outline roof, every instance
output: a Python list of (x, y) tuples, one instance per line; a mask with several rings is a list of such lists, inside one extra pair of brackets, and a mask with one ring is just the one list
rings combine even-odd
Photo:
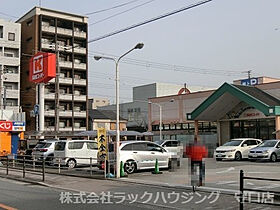
[(191, 113), (187, 113), (187, 120), (196, 120), (215, 121), (220, 119), (227, 113), (235, 107), (241, 102), (244, 102), (249, 105), (253, 107), (263, 113), (264, 115), (269, 116), (280, 115), (280, 100), (272, 96), (267, 93), (256, 87), (249, 86), (235, 85), (225, 83), (213, 93), (204, 101)]
[[(91, 109), (93, 110), (89, 110), (89, 117), (93, 120), (101, 119), (112, 120), (116, 120), (116, 113), (114, 111), (108, 110), (103, 110)], [(121, 117), (120, 116), (120, 120), (127, 120), (125, 119)]]
[[(120, 131), (120, 136), (147, 136), (143, 133), (142, 133), (135, 131)], [(94, 131), (86, 131), (75, 134), (78, 136), (89, 136), (96, 137), (97, 135), (97, 130), (92, 130)], [(110, 136), (116, 136), (116, 131), (114, 130), (107, 130), (107, 135)]]

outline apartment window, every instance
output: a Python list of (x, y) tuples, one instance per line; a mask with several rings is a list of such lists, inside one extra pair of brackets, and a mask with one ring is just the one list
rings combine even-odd
[(11, 41), (15, 41), (15, 33), (13, 33), (9, 32), (8, 35), (8, 40)]
[(30, 20), (26, 23), (28, 25), (26, 26), (31, 26), (33, 21), (32, 19)]
[(0, 38), (3, 38), (3, 26), (0, 26)]

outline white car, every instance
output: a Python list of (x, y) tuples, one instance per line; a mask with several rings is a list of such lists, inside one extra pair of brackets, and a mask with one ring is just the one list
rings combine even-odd
[(47, 163), (51, 163), (53, 161), (54, 153), (54, 146), (56, 141), (59, 141), (56, 139), (51, 139), (47, 140), (39, 141), (33, 149), (32, 152), (32, 156), (37, 160), (41, 160), (45, 159)]
[(78, 165), (84, 164), (89, 165), (90, 163), (90, 158), (92, 158), (92, 164), (97, 164), (97, 158), (98, 146), (96, 141), (90, 140), (60, 140), (62, 141), (57, 141), (55, 144), (54, 156), (55, 160), (54, 159), (55, 163), (56, 164), (60, 163), (61, 165), (65, 165), (69, 167), (69, 168), (73, 168), (77, 166)]
[(155, 143), (156, 143), (164, 148), (174, 157), (182, 157), (183, 153), (183, 145), (179, 142), (181, 141), (175, 140), (161, 140), (159, 141), (155, 141)]
[(241, 160), (244, 158), (248, 158), (249, 150), (254, 148), (258, 146), (262, 141), (260, 139), (246, 138), (239, 138), (235, 139), (232, 139), (216, 149), (214, 153), (214, 157), (217, 161), (220, 160), (227, 159), (240, 161)]
[(169, 160), (170, 154), (162, 147), (155, 143), (146, 141), (124, 141), (121, 143), (120, 150), (120, 159), (124, 164), (124, 169), (127, 173), (131, 174), (137, 170), (146, 169), (151, 169), (155, 168), (155, 164), (157, 158), (158, 164), (159, 168), (168, 168), (169, 166)]

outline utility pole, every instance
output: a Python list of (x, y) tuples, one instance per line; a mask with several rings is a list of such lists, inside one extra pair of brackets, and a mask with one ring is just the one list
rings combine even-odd
[(60, 92), (59, 79), (60, 75), (59, 58), (59, 47), (57, 41), (55, 44), (56, 57), (57, 55), (56, 62), (57, 62), (56, 65), (57, 66), (55, 82), (55, 131), (59, 131), (59, 104)]
[(251, 74), (252, 70), (248, 70), (247, 72), (248, 76), (248, 77), (249, 82), (251, 78)]

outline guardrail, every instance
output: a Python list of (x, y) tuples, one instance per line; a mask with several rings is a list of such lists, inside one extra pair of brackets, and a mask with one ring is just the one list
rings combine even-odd
[[(239, 197), (239, 209), (242, 210), (244, 209), (244, 204), (246, 201), (246, 199), (244, 197), (244, 192), (248, 191), (252, 192), (265, 193), (271, 193), (271, 194), (280, 196), (280, 191), (263, 190), (259, 189), (255, 189), (245, 188), (244, 185), (244, 180), (254, 180), (265, 181), (276, 182), (280, 182), (280, 179), (265, 178), (261, 178), (255, 177), (244, 176), (244, 171), (242, 170), (240, 170), (240, 192)], [(280, 203), (268, 203), (258, 202), (250, 200), (250, 203), (263, 204), (267, 205), (280, 206)]]
[[(106, 170), (101, 170), (97, 169), (97, 158), (89, 157), (91, 158), (74, 157), (76, 158), (70, 157), (58, 157), (44, 158), (40, 157), (39, 159), (34, 156), (26, 155), (16, 155), (12, 156), (0, 156), (0, 173), (4, 171), (7, 176), (12, 174), (12, 171), (16, 171), (18, 175), (20, 173), (22, 178), (26, 178), (27, 174), (37, 175), (41, 177), (40, 179), (44, 182), (45, 181), (46, 173), (53, 174), (57, 174), (74, 176), (78, 176), (90, 178), (106, 178), (106, 173), (105, 175)], [(74, 168), (70, 168), (65, 160), (70, 160), (70, 159), (74, 160), (75, 166)]]

